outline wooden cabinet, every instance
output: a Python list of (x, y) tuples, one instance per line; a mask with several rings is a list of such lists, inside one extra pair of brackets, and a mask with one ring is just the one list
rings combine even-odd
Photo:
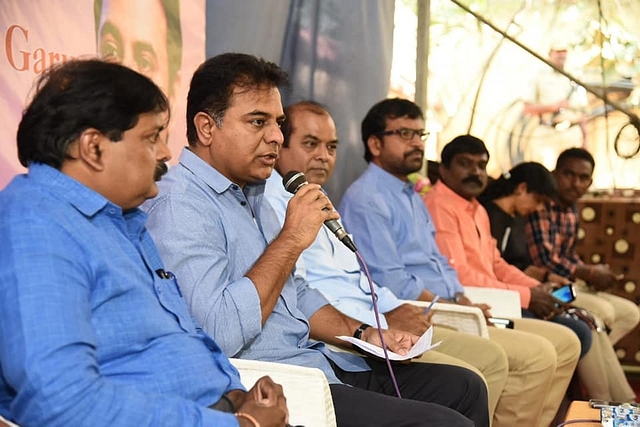
[[(610, 291), (618, 296), (625, 297), (640, 305), (640, 192), (630, 191), (628, 197), (616, 196), (585, 197), (579, 202), (580, 228), (578, 234), (579, 239), (577, 247), (577, 251), (585, 262), (596, 263), (608, 263), (614, 272), (624, 273), (625, 277), (621, 284)], [(616, 351), (623, 364), (627, 365), (640, 366), (640, 325), (623, 339), (616, 345)]]

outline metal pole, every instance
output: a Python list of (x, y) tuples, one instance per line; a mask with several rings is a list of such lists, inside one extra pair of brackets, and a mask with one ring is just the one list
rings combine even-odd
[(449, 0), (473, 16), (479, 21), (486, 25), (499, 34), (542, 62), (553, 68), (554, 70), (563, 75), (584, 88), (605, 103), (605, 105), (610, 105), (615, 109), (623, 113), (628, 116), (630, 121), (638, 130), (640, 133), (640, 118), (634, 113), (619, 103), (608, 98), (605, 93), (604, 95), (590, 88), (584, 83), (572, 75), (554, 65), (544, 58), (497, 27), (480, 15), (476, 13), (458, 0)]
[(417, 24), (417, 38), (416, 61), (415, 103), (421, 107), (426, 113), (428, 105), (427, 94), (429, 43), (430, 11), (430, 0), (417, 0), (418, 5)]

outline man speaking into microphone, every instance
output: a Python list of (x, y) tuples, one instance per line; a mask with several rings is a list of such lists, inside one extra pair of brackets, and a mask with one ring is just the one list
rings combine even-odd
[[(294, 280), (292, 272), (300, 253), (310, 245), (325, 221), (340, 219), (330, 202), (317, 184), (304, 184), (290, 200), (284, 225), (280, 227), (276, 214), (264, 196), (265, 180), (270, 177), (283, 142), (280, 126), (285, 119), (278, 88), (286, 83), (286, 75), (277, 65), (245, 54), (227, 53), (208, 59), (196, 71), (191, 81), (187, 105), (187, 135), (189, 146), (182, 151), (178, 165), (172, 167), (161, 183), (159, 196), (145, 206), (149, 216), (148, 227), (168, 268), (180, 278), (181, 290), (195, 318), (229, 356), (314, 367), (323, 371), (330, 385), (338, 425), (345, 426), (489, 426), (485, 385), (475, 373), (458, 367), (415, 363), (397, 366), (395, 370), (398, 387), (404, 399), (398, 399), (384, 363), (350, 354), (329, 351), (323, 342), (344, 346), (336, 335), (357, 336), (371, 344), (381, 345), (379, 332), (335, 310), (318, 291), (311, 289), (306, 281)], [(405, 354), (417, 339), (414, 334), (386, 329), (383, 336), (389, 350)]]

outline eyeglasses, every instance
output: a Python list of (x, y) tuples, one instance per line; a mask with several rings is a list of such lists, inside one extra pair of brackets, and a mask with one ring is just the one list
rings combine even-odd
[(409, 141), (413, 139), (417, 134), (422, 141), (426, 141), (429, 136), (429, 132), (422, 130), (423, 129), (418, 130), (407, 128), (402, 128), (394, 130), (390, 130), (379, 133), (380, 136), (396, 135), (400, 136), (401, 139)]

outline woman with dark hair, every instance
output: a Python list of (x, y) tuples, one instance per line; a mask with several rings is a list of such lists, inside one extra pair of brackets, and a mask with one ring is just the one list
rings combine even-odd
[[(491, 181), (479, 199), (489, 215), (491, 232), (504, 259), (522, 270), (528, 275), (542, 282), (569, 283), (568, 279), (549, 272), (543, 268), (532, 265), (529, 258), (527, 239), (524, 228), (526, 217), (536, 209), (538, 205), (557, 196), (557, 184), (552, 174), (541, 164), (534, 162), (526, 162), (517, 165), (497, 179)], [(589, 398), (626, 401), (632, 398), (631, 389), (613, 347), (599, 321), (583, 310), (573, 308), (566, 311), (564, 315), (577, 316), (591, 327), (591, 347), (581, 358), (578, 364), (577, 371)]]
[(569, 282), (566, 278), (553, 274), (549, 274), (545, 269), (532, 265), (529, 256), (524, 229), (526, 217), (535, 210), (538, 205), (549, 199), (553, 199), (557, 194), (557, 184), (551, 173), (541, 164), (534, 162), (527, 162), (519, 164), (496, 179), (491, 181), (479, 199), (489, 214), (492, 235), (497, 241), (499, 249), (504, 259), (509, 263), (518, 267), (528, 275), (542, 282), (550, 281), (561, 284), (565, 284)]

